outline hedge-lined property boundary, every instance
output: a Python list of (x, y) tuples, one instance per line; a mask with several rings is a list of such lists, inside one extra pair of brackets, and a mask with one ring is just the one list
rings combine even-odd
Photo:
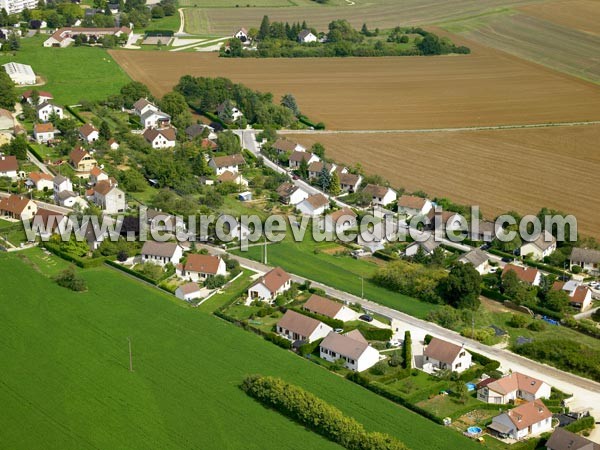
[(353, 418), (345, 416), (340, 410), (311, 393), (297, 386), (288, 383), (278, 378), (252, 375), (245, 378), (241, 385), (242, 390), (248, 395), (330, 440), (350, 450), (376, 449), (381, 450), (407, 450), (406, 445), (390, 435), (376, 432), (367, 432), (361, 424)]

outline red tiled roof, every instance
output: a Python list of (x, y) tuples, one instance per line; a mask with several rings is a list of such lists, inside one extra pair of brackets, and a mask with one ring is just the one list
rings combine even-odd
[(6, 172), (17, 171), (18, 169), (18, 163), (15, 155), (9, 155), (3, 156), (5, 155), (1, 156), (0, 157), (0, 172)]
[(509, 271), (513, 271), (517, 275), (518, 279), (524, 282), (531, 284), (535, 281), (538, 273), (538, 270), (534, 268), (517, 266), (512, 264), (508, 264), (503, 268), (502, 276), (505, 276)]
[(216, 274), (218, 270), (221, 259), (220, 257), (211, 255), (195, 254), (189, 255), (185, 264), (184, 269), (187, 272), (193, 272), (211, 274)]

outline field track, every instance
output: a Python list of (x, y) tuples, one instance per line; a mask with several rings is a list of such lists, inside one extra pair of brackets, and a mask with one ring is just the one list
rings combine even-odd
[[(147, 84), (155, 95), (160, 96), (169, 91), (183, 75), (208, 76), (225, 76), (259, 90), (273, 92), (277, 98), (286, 93), (294, 93), (303, 112), (313, 120), (325, 122), (329, 129), (343, 130), (364, 129), (382, 130), (393, 129), (444, 128), (600, 120), (600, 90), (593, 84), (470, 42), (474, 54), (466, 56), (374, 58), (257, 59), (234, 59), (220, 58), (215, 54), (165, 53), (110, 51), (113, 57), (132, 78)], [(466, 42), (460, 37), (455, 37), (458, 42)]]
[(487, 218), (512, 209), (525, 213), (536, 213), (544, 206), (576, 215), (581, 233), (600, 238), (600, 211), (593, 207), (600, 196), (600, 156), (597, 146), (600, 141), (600, 125), (579, 126), (485, 131), (469, 131), (422, 133), (397, 133), (309, 135), (303, 134), (285, 136), (307, 145), (317, 142), (325, 144), (327, 156), (347, 164), (361, 163), (366, 172), (379, 174), (386, 178), (396, 187), (402, 187), (411, 191), (422, 190), (433, 196), (445, 196), (458, 203), (479, 205)]

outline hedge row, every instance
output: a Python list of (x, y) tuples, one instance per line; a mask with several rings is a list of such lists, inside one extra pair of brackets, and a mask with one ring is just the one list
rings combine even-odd
[(155, 280), (144, 275), (136, 271), (124, 266), (123, 265), (113, 261), (107, 260), (106, 262), (107, 264), (120, 270), (141, 280), (156, 286), (158, 284)]
[(225, 320), (248, 331), (251, 331), (269, 341), (285, 349), (291, 349), (291, 342), (275, 333), (271, 332), (266, 332), (257, 328), (251, 326), (247, 323), (231, 317), (226, 314), (220, 310), (216, 310), (213, 314), (220, 318)]
[(389, 341), (393, 335), (393, 331), (390, 329), (383, 329), (379, 328), (367, 327), (361, 324), (358, 328), (359, 330), (367, 340), (380, 341)]
[(85, 119), (83, 119), (81, 115), (77, 112), (70, 106), (65, 106), (65, 107), (69, 113), (75, 117), (80, 123), (85, 124), (87, 123)]
[(543, 307), (536, 304), (530, 304), (528, 303), (523, 305), (530, 309), (534, 312), (541, 315), (557, 320), (561, 320), (565, 317), (563, 313), (548, 309)]
[(545, 271), (551, 273), (561, 276), (566, 276), (570, 278), (570, 275), (565, 271), (550, 265), (546, 264), (527, 258), (525, 258), (524, 261), (526, 265), (540, 269)]
[(307, 427), (328, 439), (350, 450), (378, 449), (383, 450), (406, 450), (407, 448), (403, 443), (388, 435), (376, 432), (367, 432), (361, 424), (354, 419), (346, 416), (338, 409), (316, 396), (295, 385), (289, 384), (278, 378), (253, 375), (245, 378), (241, 386), (242, 390), (252, 397), (264, 404), (273, 408), (286, 416)]
[(499, 302), (503, 302), (506, 300), (511, 300), (507, 296), (495, 290), (482, 286), (481, 289), (481, 295), (492, 300), (498, 301)]
[(44, 163), (44, 161), (42, 157), (34, 147), (28, 144), (28, 149), (35, 157), (39, 162)]
[(515, 255), (508, 253), (492, 248), (488, 249), (487, 251), (490, 253), (497, 256), (503, 257), (510, 258), (513, 260), (515, 259)]
[(575, 433), (581, 432), (581, 431), (594, 428), (595, 424), (595, 420), (593, 416), (589, 416), (577, 420), (565, 426), (564, 429)]
[(404, 341), (402, 349), (403, 365), (404, 369), (412, 369), (412, 340), (410, 331), (406, 329), (405, 334)]
[(298, 118), (299, 121), (305, 125), (312, 127), (317, 130), (321, 130), (325, 129), (325, 127), (323, 123), (315, 123), (313, 122), (305, 116), (301, 114)]
[(381, 250), (378, 250), (373, 253), (373, 256), (381, 259), (385, 261), (395, 261), (399, 258), (398, 257), (386, 253)]
[(108, 258), (104, 257), (89, 259), (82, 258), (71, 254), (64, 251), (57, 245), (53, 243), (49, 242), (42, 242), (41, 245), (49, 251), (53, 253), (57, 256), (67, 261), (71, 262), (81, 268), (86, 268), (97, 267), (101, 265), (105, 262), (108, 262)]
[(216, 115), (210, 112), (202, 110), (202, 109), (188, 103), (191, 108), (192, 109), (197, 113), (201, 115), (203, 115), (209, 119), (213, 122), (219, 123), (224, 129), (228, 129), (229, 127), (227, 124)]

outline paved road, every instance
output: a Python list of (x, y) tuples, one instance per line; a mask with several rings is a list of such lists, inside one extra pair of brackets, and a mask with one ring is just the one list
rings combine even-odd
[[(561, 390), (575, 395), (570, 407), (591, 407), (594, 417), (600, 417), (600, 383), (576, 375), (561, 371), (555, 368), (520, 356), (505, 349), (486, 346), (476, 341), (461, 336), (455, 332), (371, 301), (339, 290), (310, 279), (312, 286), (323, 289), (328, 295), (346, 302), (361, 304), (365, 310), (374, 312), (392, 319), (403, 326), (402, 332), (406, 329), (410, 330), (414, 340), (422, 341), (426, 333), (458, 344), (463, 344), (477, 352), (499, 361), (503, 368), (525, 373), (542, 379)], [(233, 258), (238, 260), (243, 267), (263, 273), (273, 268), (252, 260), (235, 255), (229, 255)], [(205, 245), (201, 245), (212, 253), (217, 254), (223, 254), (226, 250)], [(293, 281), (303, 283), (306, 278), (291, 274)], [(596, 431), (592, 436), (595, 440), (600, 441), (600, 434)]]
[(54, 173), (51, 172), (46, 165), (41, 162), (28, 150), (27, 153), (27, 157), (29, 161), (39, 168), (42, 173), (48, 174), (54, 176)]

